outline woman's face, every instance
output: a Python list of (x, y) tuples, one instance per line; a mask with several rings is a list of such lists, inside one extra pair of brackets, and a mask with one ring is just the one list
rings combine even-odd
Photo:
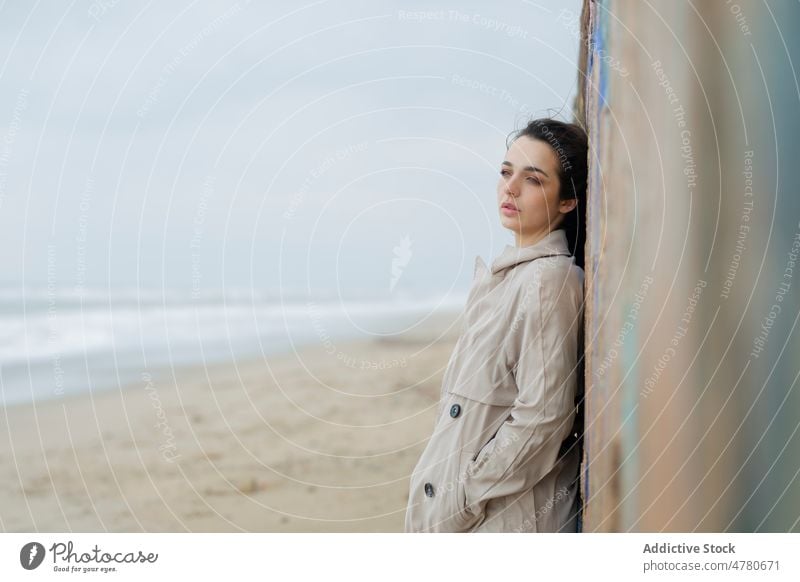
[(515, 233), (517, 246), (527, 246), (535, 243), (559, 225), (564, 215), (575, 207), (576, 199), (559, 201), (560, 182), (558, 175), (559, 162), (555, 151), (547, 142), (523, 136), (514, 141), (509, 148), (501, 165), (497, 191), (498, 208), (502, 225)]

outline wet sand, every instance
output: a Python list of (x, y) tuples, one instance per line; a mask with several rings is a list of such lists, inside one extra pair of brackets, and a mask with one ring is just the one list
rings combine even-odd
[(266, 358), (142, 375), (141, 382), (118, 389), (39, 403), (7, 406), (0, 417), (0, 527), (4, 531), (220, 532), (225, 531), (290, 532), (400, 532), (403, 528), (409, 475), (432, 430), (442, 377), (459, 329), (455, 314), (445, 314), (407, 333), (393, 337), (310, 346)]

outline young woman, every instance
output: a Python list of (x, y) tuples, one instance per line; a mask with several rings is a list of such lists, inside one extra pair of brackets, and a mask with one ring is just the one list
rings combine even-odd
[(479, 255), (476, 259), (474, 281), (467, 300), (462, 331), (444, 375), (435, 429), (412, 475), (405, 524), (406, 532), (575, 532), (578, 528), (578, 479), (580, 456), (575, 437), (580, 430), (575, 401), (581, 379), (583, 303), (583, 241), (587, 171), (587, 137), (580, 127), (550, 119), (536, 119), (514, 135), (500, 166), (496, 201), (501, 224), (514, 233), (516, 244), (507, 246), (488, 268)]

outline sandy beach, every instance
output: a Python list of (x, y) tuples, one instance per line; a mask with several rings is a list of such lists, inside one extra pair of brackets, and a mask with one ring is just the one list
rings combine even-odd
[(442, 377), (459, 329), (455, 314), (442, 314), (403, 334), (360, 341), (332, 342), (304, 347), (260, 359), (143, 374), (141, 381), (124, 388), (5, 408), (0, 419), (0, 527), (4, 531), (216, 532), (221, 531), (283, 532), (402, 532), (409, 475), (432, 430)]

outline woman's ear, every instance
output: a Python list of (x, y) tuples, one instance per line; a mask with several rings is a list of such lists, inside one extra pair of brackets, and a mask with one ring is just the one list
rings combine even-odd
[(577, 205), (577, 198), (571, 198), (573, 199), (561, 200), (559, 208), (560, 212), (565, 214), (573, 210)]

